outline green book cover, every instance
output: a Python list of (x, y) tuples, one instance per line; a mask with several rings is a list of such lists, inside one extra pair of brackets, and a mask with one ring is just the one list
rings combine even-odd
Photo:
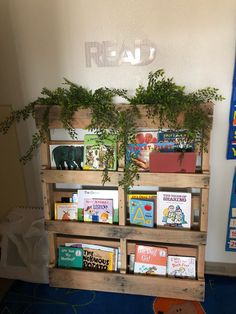
[(114, 137), (110, 135), (106, 138), (102, 140), (95, 134), (86, 134), (84, 138), (84, 163), (83, 170), (104, 170), (107, 165), (108, 170), (116, 170), (117, 166), (117, 144)]
[(60, 246), (59, 248), (58, 265), (59, 267), (72, 268), (77, 268), (82, 269), (83, 267), (83, 248), (77, 247), (70, 247)]

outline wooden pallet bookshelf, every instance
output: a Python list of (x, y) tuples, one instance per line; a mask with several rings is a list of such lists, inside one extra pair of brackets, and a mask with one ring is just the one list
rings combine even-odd
[[(209, 169), (209, 156), (207, 152), (202, 152), (202, 167), (200, 172), (194, 174), (158, 173), (139, 173), (139, 180), (135, 181), (134, 185), (143, 187), (154, 186), (165, 188), (195, 188), (200, 189), (200, 194), (192, 197), (192, 206), (200, 209), (200, 222), (196, 230), (192, 227), (191, 230), (169, 229), (159, 227), (155, 228), (145, 228), (128, 225), (126, 217), (126, 196), (124, 190), (117, 185), (123, 175), (122, 167), (118, 167), (119, 171), (109, 171), (110, 181), (106, 183), (104, 187), (114, 187), (118, 189), (119, 199), (119, 224), (110, 225), (106, 224), (96, 224), (70, 221), (66, 222), (53, 220), (53, 214), (54, 202), (62, 196), (67, 196), (73, 191), (55, 189), (54, 184), (59, 183), (65, 183), (78, 184), (87, 186), (92, 185), (101, 186), (102, 171), (56, 170), (50, 169), (49, 144), (53, 142), (49, 138), (47, 143), (41, 145), (42, 166), (41, 174), (45, 219), (45, 227), (48, 233), (50, 256), (49, 267), (50, 285), (57, 287), (64, 287), (80, 289), (105, 291), (175, 298), (203, 301), (205, 292), (204, 270), (205, 260), (205, 249), (207, 233), (208, 200), (210, 176)], [(135, 252), (135, 243), (155, 243), (167, 247), (169, 252), (174, 255), (183, 255), (197, 257), (197, 280), (130, 274), (128, 270), (128, 255)], [(57, 268), (57, 250), (58, 246), (68, 241), (73, 242), (81, 240), (86, 243), (120, 246), (121, 250), (121, 265), (120, 272), (96, 272), (81, 270), (63, 269)], [(84, 129), (89, 124), (91, 116), (89, 110), (82, 109), (75, 113), (72, 127)], [(50, 111), (49, 128), (64, 128), (59, 120), (60, 108), (56, 106)], [(149, 121), (145, 116), (144, 110), (142, 108), (139, 123), (140, 128), (158, 128), (158, 122)], [(38, 127), (42, 124), (44, 106), (37, 106), (36, 123)], [(209, 113), (212, 114), (212, 105), (207, 103), (206, 107)]]

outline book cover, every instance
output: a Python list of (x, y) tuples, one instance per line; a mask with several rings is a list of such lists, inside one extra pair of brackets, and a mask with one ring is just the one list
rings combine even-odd
[(196, 258), (194, 257), (180, 256), (173, 256), (169, 255), (168, 258), (167, 268), (167, 272), (168, 276), (172, 277), (191, 278), (195, 279), (196, 277)]
[(131, 198), (129, 203), (130, 219), (130, 223), (135, 225), (139, 225), (147, 227), (153, 227), (154, 225), (154, 218), (155, 202), (152, 200), (143, 199), (139, 198)]
[(151, 131), (139, 131), (135, 133), (135, 136), (134, 143), (138, 144), (142, 144), (146, 143), (147, 144), (152, 143), (156, 143), (157, 141), (157, 135), (158, 135), (157, 131), (153, 131), (149, 130)]
[(55, 220), (64, 220), (68, 221), (73, 220), (78, 220), (78, 207), (77, 203), (55, 203), (54, 213), (55, 215)]
[(186, 131), (182, 129), (178, 130), (174, 130), (166, 129), (167, 130), (162, 130), (158, 132), (158, 140), (160, 143), (171, 142), (173, 143), (173, 151), (182, 151), (183, 149), (190, 152), (194, 151), (194, 143), (193, 141), (189, 141), (188, 137), (187, 139)]
[(191, 193), (179, 192), (170, 192), (166, 191), (166, 192), (159, 191), (157, 194), (157, 225), (161, 226), (165, 226), (181, 228), (191, 228)]
[(50, 159), (51, 169), (66, 170), (64, 169), (73, 170), (79, 169), (82, 170), (83, 164), (84, 153), (84, 149), (83, 142), (79, 142), (77, 141), (78, 144), (71, 142), (66, 142), (58, 144), (50, 144), (49, 147)]
[(79, 247), (83, 248), (83, 268), (88, 270), (103, 271), (117, 271), (118, 263), (118, 248), (109, 247), (98, 245), (89, 244), (81, 243), (65, 243), (65, 246), (72, 247)]
[(149, 154), (153, 151), (155, 150), (160, 151), (173, 151), (174, 147), (174, 143), (172, 142), (157, 142), (155, 143), (146, 143), (140, 144), (134, 143), (128, 144), (128, 146), (126, 152), (126, 163), (133, 162), (137, 165), (139, 170), (142, 171), (149, 171)]
[(77, 268), (82, 269), (83, 267), (83, 248), (79, 247), (72, 247), (60, 246), (58, 250), (59, 250), (58, 259), (58, 265), (59, 267), (72, 268)]
[(89, 198), (85, 198), (84, 201), (84, 221), (87, 222), (95, 222), (108, 223), (112, 224), (113, 222), (113, 200), (111, 199), (107, 199)]
[(84, 199), (90, 199), (94, 198), (101, 199), (112, 199), (113, 201), (113, 223), (118, 223), (119, 221), (118, 199), (118, 190), (82, 190), (82, 189), (77, 191), (78, 195), (78, 220), (80, 221), (84, 221)]
[(154, 226), (156, 223), (156, 201), (157, 197), (156, 196), (156, 192), (155, 194), (153, 193), (147, 193), (143, 194), (139, 193), (135, 193), (131, 194), (128, 194), (127, 197), (128, 197), (127, 200), (128, 200), (127, 204), (129, 207), (130, 201), (132, 198), (139, 199), (150, 200), (154, 201)]
[(99, 138), (96, 134), (86, 134), (84, 138), (84, 161), (83, 170), (103, 170), (107, 167), (108, 170), (116, 170), (117, 166), (117, 144), (113, 136), (109, 136), (105, 139), (101, 140)]
[(150, 275), (166, 275), (167, 271), (167, 248), (162, 247), (148, 246), (140, 245), (136, 245), (135, 260), (134, 269), (134, 273), (142, 273)]

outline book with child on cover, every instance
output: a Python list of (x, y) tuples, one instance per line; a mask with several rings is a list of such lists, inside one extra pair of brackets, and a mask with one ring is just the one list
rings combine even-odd
[(161, 226), (165, 226), (183, 228), (190, 228), (191, 224), (191, 193), (179, 192), (157, 191), (157, 225)]
[(97, 222), (108, 223), (112, 224), (113, 222), (113, 200), (111, 199), (90, 198), (89, 198), (85, 198), (84, 201), (84, 221), (87, 222)]

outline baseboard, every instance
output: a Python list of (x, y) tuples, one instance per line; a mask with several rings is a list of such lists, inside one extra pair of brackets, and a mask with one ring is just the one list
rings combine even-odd
[(212, 262), (206, 262), (205, 265), (205, 273), (208, 274), (223, 275), (227, 276), (231, 276), (236, 277), (236, 264), (234, 263), (230, 263)]

